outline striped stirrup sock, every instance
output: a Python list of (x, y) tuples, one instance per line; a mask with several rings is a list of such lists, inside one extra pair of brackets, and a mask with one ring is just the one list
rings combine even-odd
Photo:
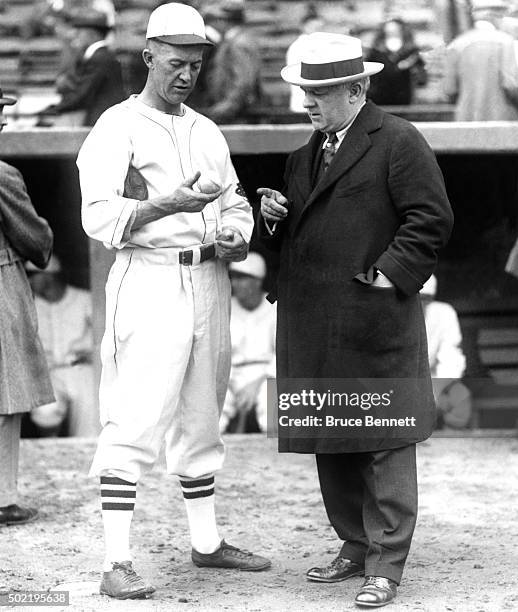
[(106, 555), (102, 571), (111, 571), (113, 562), (132, 560), (129, 544), (129, 534), (136, 498), (136, 483), (132, 483), (117, 477), (107, 476), (101, 476), (100, 481), (102, 514), (104, 529)]
[(136, 483), (132, 483), (117, 477), (105, 476), (100, 476), (102, 510), (109, 510), (134, 511), (136, 496)]
[(214, 500), (214, 475), (211, 474), (197, 479), (188, 478), (181, 476), (180, 480), (186, 508), (190, 531), (192, 547), (199, 552), (205, 554), (209, 554), (219, 548), (221, 542), (216, 523)]

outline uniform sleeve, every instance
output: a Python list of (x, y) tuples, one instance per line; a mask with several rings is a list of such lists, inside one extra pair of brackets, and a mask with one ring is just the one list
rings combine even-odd
[(374, 264), (386, 276), (406, 295), (416, 294), (435, 269), (438, 251), (447, 243), (453, 224), (453, 215), (447, 196), (443, 178), (434, 154), (423, 137), (416, 129), (409, 125), (407, 129), (403, 129), (393, 143), (389, 166), (388, 184), (392, 202), (400, 219), (400, 225), (392, 241)]
[(6, 164), (0, 164), (0, 224), (12, 248), (23, 258), (30, 261), (40, 268), (44, 268), (47, 263), (51, 253), (53, 242), (53, 234), (46, 220), (39, 216), (35, 210), (28, 194), (21, 173), (15, 168)]
[(130, 137), (125, 123), (131, 122), (131, 117), (120, 113), (108, 112), (103, 114), (89, 134), (81, 149), (77, 160), (82, 198), (82, 221), (85, 232), (92, 238), (103, 242), (109, 248), (122, 249), (130, 239), (130, 227), (139, 200), (123, 197), (125, 180), (132, 156), (132, 146)]
[(224, 159), (222, 176), (223, 180), (223, 192), (220, 199), (221, 203), (220, 207), (221, 213), (222, 227), (231, 227), (237, 229), (241, 234), (246, 243), (250, 242), (254, 226), (253, 213), (245, 192), (240, 183), (230, 158), (230, 153), (227, 145), (221, 135)]

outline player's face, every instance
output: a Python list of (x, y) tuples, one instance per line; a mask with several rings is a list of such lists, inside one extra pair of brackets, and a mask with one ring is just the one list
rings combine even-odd
[(307, 112), (313, 125), (313, 128), (327, 133), (337, 131), (352, 119), (357, 109), (349, 102), (349, 97), (350, 93), (348, 84), (339, 84), (339, 85), (320, 87), (301, 87), (305, 94), (303, 105)]
[(156, 43), (144, 52), (144, 58), (149, 69), (151, 81), (154, 93), (157, 98), (157, 105), (162, 111), (175, 110), (189, 96), (195, 85), (201, 67), (203, 51), (203, 45), (190, 45), (182, 46)]

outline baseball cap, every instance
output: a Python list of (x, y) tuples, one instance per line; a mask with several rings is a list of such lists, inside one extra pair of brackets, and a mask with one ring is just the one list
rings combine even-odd
[(231, 262), (229, 267), (230, 273), (236, 273), (254, 277), (262, 280), (266, 275), (266, 266), (263, 258), (258, 252), (250, 252), (244, 261), (236, 262)]
[(202, 16), (197, 10), (190, 6), (178, 3), (167, 3), (156, 8), (150, 15), (146, 35), (146, 39), (155, 39), (169, 44), (182, 45), (214, 45), (206, 39), (205, 26)]

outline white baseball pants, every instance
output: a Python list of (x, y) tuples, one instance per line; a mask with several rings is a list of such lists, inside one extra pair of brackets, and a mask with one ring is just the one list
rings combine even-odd
[(168, 473), (196, 478), (222, 468), (225, 448), (219, 434), (219, 417), (224, 401), (230, 371), (230, 285), (226, 263), (216, 258), (191, 266), (179, 265), (177, 249), (135, 249), (119, 250), (106, 284), (106, 331), (101, 345), (102, 373), (100, 389), (100, 412), (102, 429), (90, 475), (113, 475), (134, 482), (138, 481), (142, 473), (152, 467), (164, 442)]

